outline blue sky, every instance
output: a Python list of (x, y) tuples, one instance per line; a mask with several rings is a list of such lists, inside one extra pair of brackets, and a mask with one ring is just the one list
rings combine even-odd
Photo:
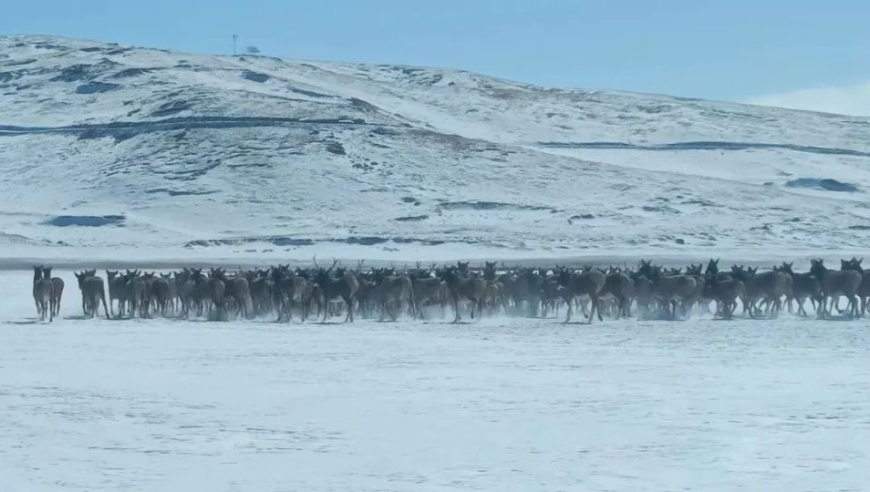
[(203, 53), (229, 53), (232, 33), (240, 35), (240, 45), (257, 45), (264, 54), (292, 58), (411, 64), (459, 68), (550, 86), (629, 90), (718, 99), (801, 106), (826, 105), (831, 99), (840, 109), (866, 103), (866, 110), (851, 111), (870, 115), (870, 1), (705, 0), (597, 0), (497, 0), (370, 0), (230, 1), (214, 0), (35, 0), (2, 2), (0, 9), (0, 34), (52, 34)]

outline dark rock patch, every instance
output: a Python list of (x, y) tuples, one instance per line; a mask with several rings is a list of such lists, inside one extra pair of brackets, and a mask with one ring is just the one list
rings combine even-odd
[(351, 105), (363, 112), (370, 113), (376, 113), (380, 111), (377, 107), (363, 100), (356, 98), (350, 98)]
[(870, 225), (851, 225), (853, 226), (849, 226), (848, 229), (853, 230), (870, 230)]
[(506, 203), (499, 202), (479, 201), (460, 201), (458, 202), (442, 202), (439, 206), (443, 209), (451, 210), (456, 209), (487, 210), (517, 210), (540, 211), (548, 211), (553, 209), (549, 207)]
[(298, 94), (316, 98), (330, 98), (331, 96), (324, 94), (316, 92), (290, 87), (290, 91)]
[(371, 130), (372, 135), (373, 134), (387, 136), (395, 136), (399, 134), (398, 132), (389, 128), (385, 127), (378, 127)]
[(117, 79), (133, 77), (148, 73), (152, 73), (153, 69), (145, 68), (130, 68), (119, 71), (111, 77)]
[(329, 142), (326, 146), (326, 151), (336, 155), (346, 155), (346, 152), (342, 144), (338, 142)]
[(83, 64), (77, 64), (64, 68), (59, 75), (58, 75), (49, 80), (55, 82), (72, 82), (82, 80), (88, 77), (91, 66)]
[(676, 214), (681, 212), (671, 207), (664, 205), (660, 206), (643, 206), (641, 209), (647, 212), (656, 212)]
[(25, 65), (33, 63), (37, 61), (36, 59), (24, 59), (22, 60), (5, 62), (4, 65), (7, 67), (18, 66)]
[(310, 239), (305, 239), (282, 237), (272, 239), (272, 243), (277, 246), (305, 246), (312, 245), (315, 243)]
[(63, 215), (55, 217), (44, 222), (46, 224), (61, 227), (75, 226), (92, 227), (100, 227), (109, 225), (124, 226), (125, 216), (121, 215), (91, 216), (81, 216)]
[(165, 116), (175, 114), (191, 108), (191, 104), (187, 101), (183, 100), (175, 100), (163, 104), (158, 107), (158, 109), (152, 112), (152, 116)]
[(843, 192), (858, 192), (859, 188), (854, 184), (842, 182), (832, 179), (804, 178), (799, 178), (794, 180), (788, 181), (784, 184), (788, 187), (801, 188), (814, 188), (828, 191)]
[(65, 50), (69, 48), (66, 46), (48, 43), (37, 43), (32, 46), (37, 49), (60, 50)]
[(702, 199), (691, 199), (681, 202), (681, 204), (688, 205), (697, 205), (705, 207), (716, 207), (720, 206), (710, 200)]
[(400, 217), (393, 219), (396, 221), (402, 222), (406, 222), (421, 221), (429, 219), (429, 215), (420, 215), (418, 216), (410, 216)]
[(106, 52), (107, 55), (117, 55), (125, 53), (132, 50), (132, 48), (117, 48)]
[(269, 80), (269, 76), (265, 74), (251, 71), (246, 71), (241, 75), (244, 79), (259, 83), (264, 83)]
[(102, 82), (93, 81), (86, 84), (78, 86), (75, 92), (78, 94), (90, 94), (103, 93), (111, 91), (116, 89), (121, 86), (117, 84), (106, 83)]
[(348, 238), (344, 241), (348, 244), (356, 244), (368, 246), (373, 245), (382, 244), (387, 242), (390, 240), (387, 238), (374, 236), (358, 237), (353, 236)]
[(193, 196), (208, 195), (218, 193), (218, 191), (214, 190), (200, 191), (178, 190), (174, 190), (163, 188), (155, 188), (144, 191), (145, 193), (152, 194), (160, 193), (164, 193), (170, 196)]
[(119, 64), (107, 59), (105, 59), (96, 64), (76, 64), (63, 68), (59, 74), (49, 80), (53, 82), (73, 82), (85, 80), (90, 80), (108, 71), (115, 69)]

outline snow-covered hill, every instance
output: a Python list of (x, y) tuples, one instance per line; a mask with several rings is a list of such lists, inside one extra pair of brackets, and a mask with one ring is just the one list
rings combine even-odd
[(493, 256), (505, 258), (595, 255), (716, 254), (747, 257), (750, 253), (795, 256), (823, 250), (861, 251), (870, 231), (870, 119), (654, 95), (541, 88), (456, 70), (284, 60), (258, 56), (205, 56), (52, 37), (0, 36), (0, 244), (7, 258), (310, 258), (313, 254), (406, 260)]

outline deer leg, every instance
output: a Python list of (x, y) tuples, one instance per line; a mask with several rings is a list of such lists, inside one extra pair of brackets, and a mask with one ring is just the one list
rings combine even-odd
[(567, 308), (567, 313), (566, 318), (564, 322), (566, 324), (570, 322), (572, 316), (573, 310), (573, 300), (569, 298), (567, 300), (566, 298)]
[(292, 312), (295, 304), (292, 295), (286, 295), (282, 294), (281, 299), (281, 304), (279, 308), (280, 312), (281, 312), (280, 317), (289, 323), (292, 319)]
[[(384, 309), (393, 322), (397, 321), (396, 320), (396, 316), (393, 311), (392, 306), (393, 303), (389, 300), (387, 300), (384, 304)], [(399, 307), (399, 311), (401, 309), (400, 305)]]
[(588, 323), (591, 324), (597, 309), (600, 317), (600, 306), (599, 306), (596, 298), (590, 296), (590, 300), (589, 304), (590, 306), (587, 318)]
[(99, 295), (102, 302), (102, 304), (104, 308), (104, 312), (106, 316), (107, 319), (111, 319), (109, 316), (109, 311), (104, 293)]
[(451, 293), (452, 305), (452, 306), (454, 310), (454, 319), (453, 323), (457, 323), (459, 322), (461, 318), (459, 313), (458, 300), (458, 296), (455, 294)]
[(354, 322), (353, 310), (354, 312), (354, 297), (352, 296), (348, 296), (346, 300), (348, 313), (347, 314), (346, 321)]

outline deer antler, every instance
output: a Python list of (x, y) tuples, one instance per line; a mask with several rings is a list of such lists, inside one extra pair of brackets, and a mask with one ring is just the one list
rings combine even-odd
[(315, 268), (320, 269), (320, 268), (316, 260), (316, 255), (314, 255), (313, 258), (313, 262), (315, 266)]
[(334, 257), (333, 263), (330, 268), (326, 271), (328, 272), (333, 270), (334, 268), (338, 263), (339, 262), (337, 258), (336, 260)]

